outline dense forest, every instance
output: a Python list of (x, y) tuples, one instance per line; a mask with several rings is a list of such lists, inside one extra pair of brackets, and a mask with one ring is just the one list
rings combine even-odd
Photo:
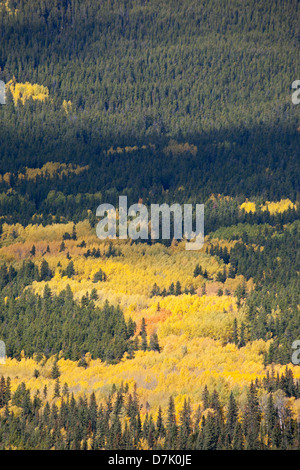
[[(49, 89), (49, 100), (22, 99), (22, 92), (13, 98), (9, 86), (7, 90), (7, 104), (0, 107), (1, 149), (0, 173), (8, 176), (1, 180), (1, 208), (7, 218), (19, 219), (25, 223), (35, 214), (83, 218), (89, 208), (94, 214), (99, 201), (116, 203), (117, 194), (127, 194), (132, 203), (141, 198), (145, 201), (205, 202), (213, 192), (235, 196), (261, 196), (275, 201), (284, 196), (295, 201), (299, 196), (299, 159), (297, 155), (299, 140), (299, 119), (297, 107), (291, 101), (291, 84), (297, 77), (299, 58), (299, 38), (298, 29), (299, 4), (296, 0), (282, 1), (216, 1), (163, 2), (134, 0), (93, 2), (88, 0), (40, 1), (10, 0), (0, 7), (0, 78), (7, 83), (36, 83)], [(84, 173), (65, 175), (38, 175), (36, 179), (17, 178), (26, 168), (41, 168), (47, 161), (89, 166)]]
[(93, 296), (82, 299), (81, 305), (75, 302), (70, 289), (64, 291), (58, 296), (52, 296), (50, 288), (46, 288), (42, 299), (30, 293), (25, 293), (17, 299), (10, 298), (1, 309), (1, 320), (0, 336), (8, 344), (7, 354), (12, 357), (19, 357), (22, 350), (27, 357), (37, 354), (53, 355), (61, 352), (67, 358), (78, 361), (87, 351), (94, 357), (98, 357), (109, 362), (121, 359), (126, 351), (133, 350), (133, 344), (131, 345), (129, 339), (135, 333), (135, 327), (132, 321), (127, 326), (120, 309), (107, 305), (101, 310), (94, 307)]
[[(298, 78), (300, 53), (299, 2), (295, 0), (59, 0), (0, 0), (0, 80), (6, 83), (6, 105), (0, 105), (0, 340), (5, 341), (8, 364), (0, 383), (0, 449), (76, 449), (228, 450), (299, 449), (300, 375), (293, 376), (291, 360), (292, 343), (300, 337), (299, 312), (300, 235), (299, 138), (299, 106), (292, 104), (292, 82)], [(94, 232), (97, 223), (96, 210), (101, 202), (118, 206), (119, 195), (128, 195), (128, 203), (205, 204), (205, 244), (202, 252), (182, 255), (180, 240), (137, 240), (122, 244), (100, 243)], [(66, 362), (64, 373), (74, 385), (60, 383), (59, 359)], [(37, 389), (38, 380), (50, 383), (52, 391)], [(195, 407), (186, 390), (189, 382), (193, 384)], [(216, 349), (224, 361), (224, 372), (215, 361)], [(47, 366), (52, 359), (56, 359), (49, 377)], [(110, 376), (116, 372), (116, 384), (111, 388)], [(87, 371), (83, 382), (73, 380)], [(170, 395), (168, 407), (159, 404)], [(97, 378), (87, 376), (95, 367)], [(130, 382), (120, 386), (121, 376)], [(236, 360), (236, 370), (231, 369), (231, 360)], [(160, 379), (168, 391), (161, 392)], [(85, 394), (95, 386), (96, 394)], [(176, 388), (178, 396), (168, 393)]]
[(300, 264), (299, 235), (299, 221), (287, 227), (281, 227), (271, 228), (252, 225), (253, 235), (245, 230), (238, 236), (233, 227), (227, 237), (231, 240), (237, 237), (238, 241), (230, 251), (221, 248), (217, 245), (206, 250), (224, 261), (224, 272), (219, 274), (219, 279), (224, 283), (227, 277), (234, 277), (241, 274), (247, 279), (253, 278), (256, 285), (255, 290), (248, 297), (245, 290), (241, 289), (236, 293), (239, 299), (245, 298), (248, 310), (247, 326), (250, 340), (261, 338), (267, 339), (271, 337), (276, 338), (275, 343), (270, 346), (270, 350), (265, 359), (267, 363), (278, 362), (287, 364), (290, 360), (291, 344), (300, 334), (300, 328), (298, 316), (299, 294), (299, 268)]
[[(113, 386), (105, 402), (98, 404), (94, 394), (77, 399), (69, 392), (67, 384), (61, 385), (57, 377), (54, 398), (61, 400), (59, 406), (55, 403), (50, 406), (47, 388), (32, 397), (24, 382), (13, 393), (11, 393), (10, 378), (0, 378), (0, 408), (5, 410), (0, 419), (0, 436), (1, 448), (31, 449), (78, 450), (140, 450), (144, 449), (155, 450), (267, 450), (299, 450), (300, 428), (293, 416), (289, 402), (290, 397), (300, 398), (299, 382), (295, 381), (290, 370), (286, 369), (285, 373), (280, 376), (270, 375), (248, 386), (246, 401), (240, 406), (232, 392), (226, 405), (222, 404), (216, 389), (210, 394), (206, 387), (203, 392), (203, 405), (192, 412), (192, 405), (189, 400), (185, 400), (178, 418), (175, 412), (174, 398), (170, 395), (168, 408), (164, 410), (160, 407), (156, 417), (140, 408), (136, 386), (131, 393), (127, 384), (123, 384), (119, 387)], [(17, 417), (10, 408), (11, 404), (21, 408), (21, 414)], [(259, 400), (259, 393), (263, 389), (265, 393), (264, 400)]]

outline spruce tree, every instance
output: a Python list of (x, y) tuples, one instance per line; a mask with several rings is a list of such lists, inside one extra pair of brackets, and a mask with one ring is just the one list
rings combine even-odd
[(226, 434), (229, 438), (229, 443), (231, 443), (233, 439), (234, 434), (237, 423), (238, 415), (238, 408), (233, 394), (231, 390), (231, 392), (229, 398), (228, 409), (226, 417)]
[(167, 412), (166, 433), (166, 449), (171, 450), (176, 449), (177, 435), (178, 431), (177, 426), (175, 412), (174, 398), (170, 395), (168, 408)]
[(52, 368), (51, 373), (51, 378), (55, 380), (60, 376), (60, 372), (57, 364), (57, 361), (55, 361)]

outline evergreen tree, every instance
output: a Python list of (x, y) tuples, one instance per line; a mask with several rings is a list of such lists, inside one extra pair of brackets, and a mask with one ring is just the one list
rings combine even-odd
[(44, 259), (43, 259), (41, 264), (40, 271), (40, 281), (48, 281), (51, 279), (52, 275), (52, 273), (49, 267), (49, 266), (48, 262)]
[(51, 373), (51, 378), (55, 380), (59, 378), (60, 374), (59, 367), (58, 369), (57, 361), (55, 361), (52, 368)]
[(179, 281), (177, 281), (176, 284), (175, 291), (175, 295), (181, 295), (182, 291), (181, 290), (181, 285)]
[(226, 420), (226, 435), (228, 436), (229, 440), (229, 444), (231, 444), (232, 443), (237, 424), (238, 416), (238, 408), (233, 394), (231, 391), (229, 399), (227, 415)]
[(60, 383), (59, 378), (58, 376), (55, 382), (54, 393), (54, 394), (53, 398), (60, 397)]
[(175, 413), (175, 409), (174, 400), (172, 396), (169, 399), (168, 411), (167, 412), (166, 433), (166, 448), (169, 450), (176, 449), (177, 436), (178, 432)]
[(185, 450), (189, 448), (188, 444), (189, 442), (189, 438), (191, 434), (192, 429), (191, 412), (190, 402), (185, 399), (184, 401), (183, 408), (180, 414), (180, 423), (179, 442), (178, 447), (181, 449)]
[(158, 337), (156, 333), (153, 333), (150, 337), (149, 349), (151, 350), (160, 352), (160, 348), (158, 340)]
[(261, 415), (257, 395), (257, 390), (255, 385), (252, 381), (248, 392), (248, 399), (245, 410), (243, 416), (243, 423), (245, 436), (246, 438), (245, 449), (252, 450), (260, 450), (259, 438)]
[(232, 342), (236, 345), (238, 345), (239, 341), (238, 336), (238, 331), (237, 320), (235, 317), (233, 324), (233, 325)]
[(156, 434), (157, 438), (161, 438), (165, 437), (165, 429), (163, 421), (161, 405), (160, 407), (159, 405), (157, 418), (156, 425), (156, 430), (157, 428)]

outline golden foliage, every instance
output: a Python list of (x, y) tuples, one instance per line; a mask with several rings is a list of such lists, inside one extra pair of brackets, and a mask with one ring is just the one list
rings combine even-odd
[(0, 1), (0, 12), (2, 9), (2, 11), (4, 10), (10, 14), (8, 15), (15, 15), (17, 14), (19, 10), (17, 9), (13, 9), (10, 7), (10, 3), (9, 0), (4, 0), (6, 1)]
[(145, 145), (144, 145), (140, 147), (136, 146), (131, 146), (119, 147), (119, 145), (116, 149), (112, 147), (109, 148), (106, 152), (107, 155), (122, 154), (126, 154), (131, 153), (140, 149), (144, 150), (145, 149), (148, 147)]
[[(261, 210), (264, 211), (268, 210), (272, 216), (273, 215), (278, 213), (282, 213), (290, 209), (292, 209), (296, 208), (296, 206), (291, 200), (287, 199), (282, 199), (278, 202), (274, 202), (266, 201), (264, 204), (260, 205)], [(243, 210), (248, 213), (251, 212), (255, 212), (257, 209), (256, 203), (247, 200), (245, 202), (240, 205), (240, 209)]]
[[(125, 356), (119, 364), (109, 365), (99, 360), (90, 360), (87, 368), (79, 367), (77, 363), (62, 358), (58, 360), (61, 386), (67, 382), (70, 392), (77, 396), (82, 396), (94, 392), (98, 400), (102, 400), (114, 383), (118, 386), (126, 382), (131, 388), (136, 384), (138, 388), (140, 401), (143, 405), (148, 401), (151, 412), (156, 412), (159, 406), (167, 408), (169, 395), (176, 397), (176, 407), (180, 410), (185, 396), (190, 397), (195, 406), (202, 403), (202, 392), (205, 385), (211, 390), (218, 388), (221, 399), (227, 399), (231, 389), (235, 387), (242, 389), (257, 377), (262, 378), (266, 372), (262, 362), (262, 352), (266, 351), (268, 344), (261, 340), (250, 343), (245, 347), (238, 349), (235, 345), (231, 344), (224, 346), (218, 341), (208, 338), (197, 338), (189, 339), (185, 335), (177, 336), (171, 336), (161, 339), (162, 353), (151, 351), (146, 352), (138, 351), (133, 359), (129, 359)], [(53, 399), (55, 381), (51, 377), (51, 371), (55, 357), (38, 362), (33, 359), (23, 358), (19, 361), (8, 358), (5, 365), (0, 365), (0, 375), (10, 376), (12, 381), (12, 391), (13, 393), (23, 380), (33, 395), (38, 389), (42, 393), (46, 384), (48, 391), (48, 401), (59, 403), (59, 399)], [(289, 364), (296, 378), (300, 378), (300, 367)], [(285, 366), (275, 365), (275, 373), (284, 373)], [(38, 377), (33, 376), (36, 369), (40, 372)]]
[(189, 153), (195, 156), (197, 152), (197, 147), (194, 145), (187, 142), (185, 143), (179, 143), (174, 140), (171, 140), (168, 145), (164, 148), (164, 152), (166, 156), (170, 155), (171, 154), (175, 156), (183, 155), (187, 153)]
[(18, 83), (14, 78), (8, 82), (6, 86), (8, 87), (12, 94), (15, 104), (20, 100), (23, 105), (28, 99), (32, 98), (34, 100), (44, 101), (49, 98), (49, 89), (43, 85), (33, 84), (29, 82), (23, 83)]
[[(59, 251), (64, 232), (72, 233), (73, 223), (47, 226), (28, 226), (3, 224), (1, 239), (0, 259), (10, 261), (16, 265), (27, 258), (33, 244), (36, 248), (33, 262), (38, 264), (44, 256), (55, 275), (48, 284), (53, 292), (59, 292), (69, 284), (77, 299), (96, 288), (98, 296), (96, 304), (100, 306), (107, 300), (122, 307), (126, 318), (131, 317), (137, 324), (136, 334), (139, 334), (142, 318), (145, 318), (148, 338), (153, 332), (157, 333), (161, 351), (137, 351), (131, 360), (126, 353), (119, 364), (107, 364), (86, 354), (87, 368), (79, 367), (77, 363), (60, 358), (58, 364), (61, 373), (60, 384), (67, 383), (71, 392), (77, 396), (94, 391), (98, 399), (104, 398), (111, 386), (127, 382), (131, 388), (137, 383), (141, 404), (149, 403), (151, 411), (156, 412), (159, 405), (167, 408), (169, 395), (174, 395), (177, 411), (181, 407), (185, 396), (191, 397), (193, 405), (201, 404), (203, 387), (207, 385), (210, 389), (217, 388), (222, 398), (227, 399), (231, 389), (237, 387), (241, 389), (257, 377), (263, 377), (266, 372), (263, 362), (263, 352), (268, 351), (269, 343), (262, 340), (251, 342), (239, 349), (233, 344), (228, 342), (232, 334), (233, 322), (236, 317), (239, 327), (245, 319), (244, 307), (237, 309), (235, 295), (216, 295), (217, 282), (206, 280), (206, 295), (150, 296), (154, 282), (162, 289), (168, 289), (171, 283), (180, 282), (182, 288), (193, 286), (200, 294), (204, 280), (201, 275), (195, 278), (193, 274), (195, 266), (200, 263), (213, 279), (223, 266), (216, 259), (205, 252), (205, 248), (197, 252), (186, 251), (183, 243), (174, 244), (168, 248), (159, 244), (152, 245), (136, 244), (118, 240), (112, 241), (122, 252), (121, 256), (96, 258), (83, 256), (87, 249), (99, 248), (102, 254), (108, 249), (108, 242), (99, 240), (87, 221), (76, 224), (77, 240), (65, 240), (65, 251)], [(40, 361), (23, 357), (20, 361), (8, 358), (5, 365), (0, 365), (0, 375), (11, 376), (13, 392), (23, 380), (34, 394), (37, 390), (42, 391), (46, 384), (50, 403), (53, 397), (55, 382), (50, 376), (54, 358)], [(233, 293), (238, 285), (243, 282), (243, 277), (227, 279), (223, 287)], [(76, 274), (70, 279), (61, 275), (69, 262), (67, 252), (73, 261)], [(93, 283), (93, 276), (100, 268), (107, 274), (107, 281)], [(46, 282), (34, 282), (31, 288), (42, 295)], [(291, 365), (295, 377), (300, 377), (300, 367)], [(254, 285), (250, 279), (247, 284), (247, 289), (251, 289)], [(283, 371), (283, 367), (276, 365), (275, 371)], [(33, 375), (36, 368), (40, 373), (37, 378)], [(79, 246), (84, 239), (86, 247)], [(51, 252), (45, 252), (48, 244)]]
[[(17, 176), (19, 180), (24, 180), (24, 179), (36, 181), (36, 177), (53, 178), (57, 175), (60, 179), (64, 176), (68, 176), (72, 174), (78, 175), (85, 171), (89, 170), (89, 165), (83, 166), (62, 163), (56, 162), (47, 162), (40, 168), (31, 168), (25, 167), (25, 173), (18, 172)], [(0, 182), (4, 181), (6, 184), (10, 185), (12, 174), (8, 172), (3, 175), (0, 174)]]
[(241, 210), (243, 210), (248, 213), (251, 212), (255, 212), (256, 210), (256, 204), (253, 202), (246, 200), (246, 202), (242, 203), (240, 207)]
[(67, 115), (72, 111), (72, 103), (69, 99), (69, 101), (64, 100), (62, 106), (64, 110)]
[(271, 215), (278, 213), (282, 213), (290, 209), (292, 209), (296, 208), (296, 205), (292, 203), (293, 202), (288, 199), (283, 199), (278, 202), (272, 202), (266, 201), (265, 205), (262, 206), (262, 210), (264, 211), (268, 209)]
[(55, 176), (63, 177), (61, 176), (67, 176), (73, 173), (77, 175), (89, 169), (89, 165), (81, 167), (79, 165), (75, 165), (56, 162), (47, 162), (40, 168), (30, 168), (26, 167), (25, 174), (19, 173), (18, 176), (19, 179), (26, 179), (35, 181), (37, 176), (52, 178)]

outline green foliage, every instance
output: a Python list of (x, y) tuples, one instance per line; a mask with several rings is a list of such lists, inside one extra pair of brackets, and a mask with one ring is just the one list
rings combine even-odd
[(6, 263), (3, 263), (0, 267), (0, 290), (3, 290), (2, 294), (4, 295), (8, 294), (13, 295), (17, 295), (17, 293), (21, 293), (25, 287), (29, 285), (34, 281), (48, 281), (53, 277), (53, 273), (49, 267), (48, 262), (44, 259), (43, 259), (39, 268), (33, 261), (29, 260), (24, 260), (21, 266), (17, 271), (11, 264), (8, 268)]
[[(127, 325), (119, 307), (114, 307), (106, 303), (102, 309), (97, 308), (87, 294), (85, 303), (78, 304), (74, 299), (70, 289), (66, 289), (57, 295), (52, 294), (50, 290), (46, 285), (43, 296), (36, 295), (29, 291), (25, 291), (17, 298), (10, 298), (6, 303), (1, 299), (0, 328), (0, 335), (6, 343), (8, 356), (19, 358), (22, 350), (29, 357), (39, 352), (48, 356), (62, 352), (63, 357), (78, 361), (84, 353), (90, 352), (93, 358), (98, 358), (110, 362), (115, 362), (121, 359), (125, 352), (132, 347), (130, 338), (133, 334), (135, 325), (132, 321)], [(53, 370), (53, 378), (58, 378), (57, 371)]]
[(100, 268), (95, 274), (93, 280), (93, 282), (104, 281), (108, 280), (107, 279), (107, 276), (104, 271)]
[[(5, 408), (5, 414), (0, 412), (0, 448), (5, 449), (8, 445), (19, 449), (24, 448), (46, 450), (50, 449), (61, 450), (85, 449), (89, 440), (93, 450), (131, 450), (140, 448), (141, 442), (146, 442), (150, 450), (285, 450), (299, 450), (298, 424), (292, 413), (287, 398), (292, 397), (298, 399), (300, 395), (299, 381), (295, 380), (291, 371), (288, 367), (283, 374), (276, 376), (268, 373), (262, 380), (251, 384), (246, 390), (246, 402), (241, 404), (231, 392), (227, 403), (222, 403), (216, 390), (209, 392), (207, 386), (203, 391), (203, 406), (192, 413), (192, 405), (189, 399), (185, 399), (177, 419), (174, 399), (170, 396), (167, 408), (163, 410), (160, 406), (155, 420), (151, 410), (151, 405), (146, 403), (147, 411), (142, 423), (137, 388), (131, 393), (127, 384), (112, 387), (104, 402), (97, 402), (94, 394), (76, 399), (70, 394), (68, 384), (64, 383), (62, 390), (58, 377), (55, 383), (53, 399), (61, 398), (61, 405), (57, 407), (55, 401), (50, 408), (46, 391), (42, 400), (38, 392), (32, 397), (24, 382), (19, 385), (12, 397), (6, 391), (11, 379), (0, 377), (0, 408)], [(11, 404), (20, 407), (22, 411), (21, 420), (10, 408)], [(260, 401), (257, 396), (262, 393), (267, 400)], [(124, 416), (128, 419), (123, 423)]]
[[(300, 332), (298, 319), (299, 293), (298, 283), (299, 285), (300, 248), (299, 244), (300, 236), (300, 230), (299, 221), (285, 225), (277, 224), (276, 228), (271, 229), (261, 226), (256, 226), (253, 230), (237, 232), (237, 243), (229, 250), (221, 249), (218, 244), (211, 246), (209, 250), (210, 254), (218, 257), (224, 264), (224, 271), (218, 274), (217, 280), (224, 282), (226, 278), (226, 265), (230, 264), (227, 276), (231, 278), (241, 274), (246, 280), (253, 279), (255, 283), (255, 290), (248, 295), (245, 283), (239, 284), (234, 293), (239, 307), (245, 302), (247, 313), (247, 324), (241, 325), (241, 332), (237, 332), (237, 324), (233, 328), (233, 342), (241, 347), (245, 344), (247, 338), (252, 341), (261, 338), (267, 340), (272, 338), (273, 342), (270, 346), (269, 352), (265, 355), (265, 364), (275, 362), (285, 364), (291, 362), (292, 342), (300, 337)], [(243, 233), (247, 235), (247, 242), (243, 241), (238, 236)], [(226, 233), (230, 240), (234, 239), (233, 231)]]
[[(7, 105), (0, 108), (1, 147), (0, 154), (0, 174), (11, 173), (10, 179), (0, 179), (0, 212), (4, 220), (22, 223), (35, 222), (50, 223), (61, 218), (77, 221), (87, 217), (94, 219), (97, 206), (103, 201), (115, 204), (118, 194), (127, 194), (131, 202), (151, 197), (160, 202), (206, 202), (212, 193), (236, 196), (261, 196), (275, 201), (283, 195), (295, 201), (297, 197), (299, 168), (298, 149), (298, 112), (287, 97), (291, 91), (291, 70), (298, 70), (297, 54), (299, 3), (295, 0), (279, 0), (274, 5), (263, 0), (232, 0), (229, 8), (226, 0), (164, 2), (135, 0), (121, 5), (116, 1), (104, 0), (100, 9), (96, 1), (82, 0), (80, 8), (76, 8), (71, 0), (63, 2), (15, 0), (10, 7), (18, 13), (12, 14), (5, 8), (0, 9), (2, 29), (0, 59), (1, 77), (6, 83), (10, 81), (38, 83), (49, 88), (49, 99), (42, 102), (30, 100), (14, 106), (11, 94), (7, 93)], [(26, 167), (39, 169), (48, 161), (90, 166), (84, 175), (74, 173), (70, 174), (38, 175), (36, 179), (18, 178), (18, 173)], [(250, 213), (239, 221), (237, 204), (227, 202), (226, 226), (252, 219)], [(216, 223), (221, 203), (211, 203), (211, 212), (206, 221), (207, 233), (222, 226)], [(63, 104), (64, 100), (71, 101), (71, 109), (66, 113)]]

